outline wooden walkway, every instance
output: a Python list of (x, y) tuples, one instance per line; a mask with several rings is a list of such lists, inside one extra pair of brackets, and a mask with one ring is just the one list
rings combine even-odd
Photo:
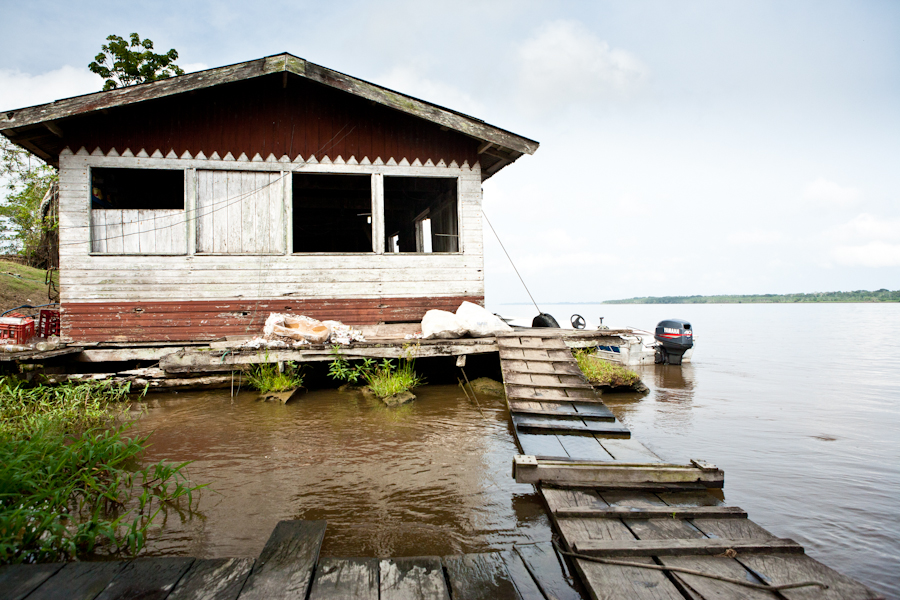
[(5, 600), (215, 600), (278, 600), (282, 599), (339, 600), (347, 599), (380, 600), (579, 600), (583, 598), (564, 561), (549, 543), (518, 546), (508, 551), (443, 557), (365, 558), (319, 558), (319, 550), (325, 534), (325, 521), (283, 521), (277, 525), (259, 558), (196, 559), (183, 557), (140, 558), (131, 561), (62, 563), (34, 565), (12, 565), (0, 567), (0, 599)]
[[(535, 332), (518, 332), (498, 339), (508, 405), (521, 453), (514, 461), (513, 472), (517, 482), (535, 484), (544, 498), (564, 550), (568, 552), (590, 596), (595, 599), (675, 600), (788, 599), (867, 599), (880, 597), (868, 588), (803, 554), (803, 547), (789, 539), (780, 539), (748, 519), (741, 508), (724, 506), (719, 496), (709, 490), (724, 487), (724, 474), (713, 465), (695, 459), (688, 464), (669, 464), (637, 441), (609, 411), (585, 379), (563, 341)], [(613, 563), (681, 568), (768, 587), (812, 581), (829, 587), (804, 587), (787, 590), (754, 589), (726, 581), (683, 573)], [(608, 561), (598, 562), (575, 555)]]

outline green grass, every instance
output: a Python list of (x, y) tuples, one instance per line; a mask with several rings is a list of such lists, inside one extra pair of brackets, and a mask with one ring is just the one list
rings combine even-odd
[(103, 553), (133, 556), (141, 551), (155, 521), (170, 508), (191, 510), (200, 486), (191, 485), (184, 470), (188, 463), (177, 464), (162, 462), (141, 466), (140, 456), (148, 445), (148, 437), (131, 437), (127, 435), (130, 423), (118, 422), (127, 406), (128, 389), (101, 383), (68, 384), (56, 387), (39, 386), (30, 387), (8, 378), (0, 378), (0, 563), (49, 562), (70, 559), (90, 553)]
[[(5, 260), (0, 260), (0, 313), (24, 304), (39, 305), (48, 303), (48, 287), (45, 281), (45, 271)], [(54, 280), (58, 282), (58, 272), (54, 272)]]
[(627, 386), (637, 384), (640, 380), (637, 373), (617, 364), (601, 359), (588, 349), (574, 350), (574, 355), (579, 367), (589, 381), (593, 383), (617, 386)]
[(336, 345), (331, 351), (336, 357), (329, 367), (329, 375), (334, 379), (355, 383), (363, 379), (378, 398), (385, 398), (418, 387), (424, 383), (424, 379), (415, 373), (415, 347), (403, 349), (405, 356), (397, 361), (385, 358), (380, 363), (368, 358), (355, 365), (351, 365), (341, 353)]
[(246, 378), (250, 386), (258, 390), (261, 394), (282, 392), (297, 388), (302, 387), (304, 379), (293, 362), (286, 362), (283, 371), (279, 371), (277, 363), (265, 363), (254, 366), (247, 374)]

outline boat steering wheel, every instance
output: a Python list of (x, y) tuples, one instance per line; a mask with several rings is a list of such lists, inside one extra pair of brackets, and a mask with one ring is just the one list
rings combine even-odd
[(586, 321), (581, 315), (577, 314), (572, 314), (570, 321), (572, 326), (576, 329), (585, 329), (586, 325)]

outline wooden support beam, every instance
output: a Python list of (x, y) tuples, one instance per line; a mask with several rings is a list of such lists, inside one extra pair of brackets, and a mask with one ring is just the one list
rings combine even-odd
[(748, 518), (747, 512), (738, 507), (701, 506), (699, 507), (655, 507), (649, 508), (615, 507), (606, 508), (586, 507), (561, 508), (554, 511), (556, 517), (590, 518), (661, 519), (730, 518)]
[(697, 539), (624, 540), (575, 540), (573, 545), (577, 553), (601, 557), (675, 556), (694, 555), (719, 555), (730, 549), (739, 553), (771, 553), (804, 554), (803, 546), (792, 540), (785, 538), (755, 539), (718, 539), (701, 538)]
[(659, 463), (633, 464), (598, 462), (572, 462), (552, 460), (540, 460), (533, 456), (519, 456), (514, 457), (513, 466), (513, 475), (518, 483), (550, 483), (559, 485), (578, 484), (664, 484), (697, 483), (709, 488), (720, 488), (724, 486), (724, 473), (719, 469), (703, 469), (690, 465), (679, 465)]
[(59, 138), (63, 138), (64, 136), (62, 129), (57, 125), (53, 122), (45, 122), (44, 125), (48, 130)]

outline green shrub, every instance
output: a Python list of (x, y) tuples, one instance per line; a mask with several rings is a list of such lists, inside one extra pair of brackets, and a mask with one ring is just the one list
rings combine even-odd
[(135, 555), (144, 547), (149, 529), (160, 513), (169, 507), (191, 509), (200, 486), (191, 486), (183, 469), (189, 463), (173, 464), (164, 461), (142, 467), (139, 462), (140, 455), (148, 445), (148, 437), (127, 438), (130, 423), (115, 424), (115, 419), (123, 414), (129, 388), (93, 383), (30, 387), (10, 379), (0, 379), (0, 563), (60, 561), (100, 550), (114, 554)]
[(638, 374), (620, 365), (602, 359), (588, 349), (574, 350), (574, 355), (581, 370), (589, 381), (593, 383), (606, 384), (616, 386), (627, 386), (637, 384), (640, 380)]

